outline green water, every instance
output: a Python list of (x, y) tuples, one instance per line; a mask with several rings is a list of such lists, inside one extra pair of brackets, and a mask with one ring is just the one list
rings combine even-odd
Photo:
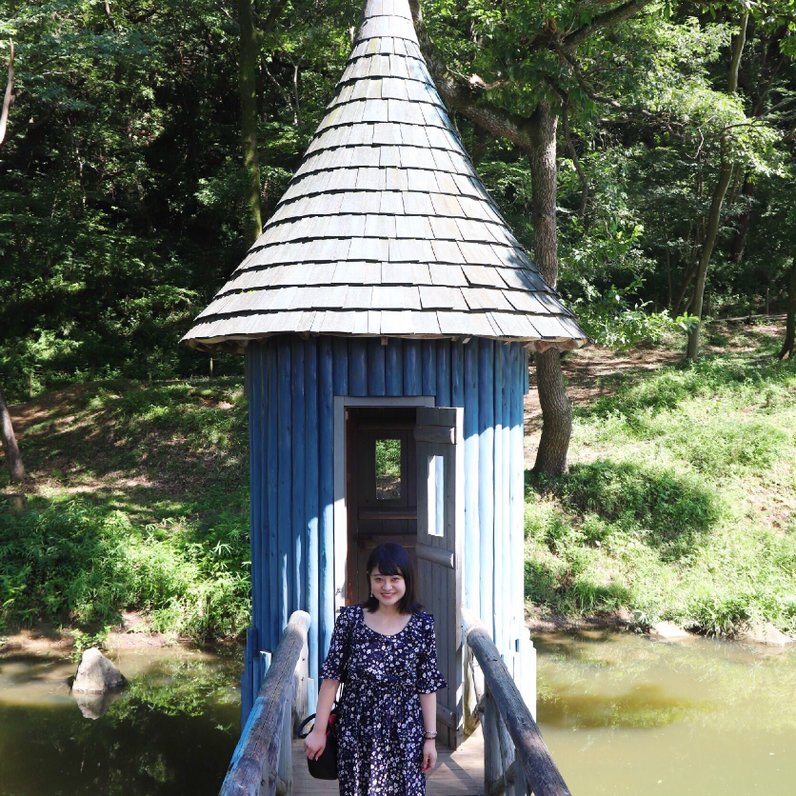
[[(538, 715), (544, 736), (574, 796), (751, 796), (791, 796), (796, 793), (796, 649), (774, 653), (763, 648), (702, 639), (665, 643), (627, 633), (589, 632), (578, 635), (544, 634), (533, 636), (538, 652), (539, 688)], [(95, 721), (84, 717), (65, 683), (76, 667), (71, 662), (16, 658), (0, 658), (0, 796), (71, 796), (75, 794), (142, 796), (217, 794), (239, 732), (239, 653), (230, 659), (177, 648), (120, 653), (116, 662), (132, 683)]]
[(234, 685), (238, 680), (239, 662), (217, 656), (175, 648), (120, 653), (114, 660), (130, 681), (128, 689), (112, 702), (100, 718), (86, 718), (69, 692), (66, 680), (77, 668), (71, 661), (24, 658), (0, 658), (0, 795), (5, 796), (71, 796), (75, 794), (146, 796), (217, 794), (239, 733), (239, 696)]
[(629, 633), (589, 632), (576, 635), (544, 634), (533, 636), (538, 652), (538, 719), (548, 746), (574, 796), (683, 796), (688, 793), (697, 796), (791, 796), (796, 793), (796, 649), (775, 652), (764, 647), (697, 638), (674, 642), (656, 641)]

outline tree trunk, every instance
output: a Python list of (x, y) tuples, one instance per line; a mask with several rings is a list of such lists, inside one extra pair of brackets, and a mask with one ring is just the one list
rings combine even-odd
[(691, 311), (692, 315), (696, 316), (697, 320), (689, 332), (686, 359), (695, 360), (699, 353), (699, 341), (703, 307), (706, 276), (720, 226), (722, 206), (732, 174), (733, 164), (723, 158), (717, 182), (714, 190), (706, 228), (705, 237), (700, 253)]
[(238, 0), (238, 18), (240, 31), (239, 90), (243, 159), (246, 178), (246, 189), (245, 199), (248, 212), (246, 222), (247, 245), (253, 243), (262, 233), (262, 214), (260, 198), (260, 173), (257, 146), (257, 111), (256, 76), (258, 49), (258, 37), (254, 26), (252, 14), (252, 0)]
[(13, 40), (9, 40), (10, 49), (7, 73), (7, 82), (2, 105), (0, 112), (0, 146), (2, 145), (6, 134), (8, 119), (13, 98), (14, 70), (14, 65), (15, 53)]
[[(552, 288), (556, 287), (558, 272), (556, 210), (557, 181), (556, 138), (558, 118), (548, 103), (540, 103), (530, 120), (531, 145), (529, 158), (532, 180), (532, 222), (534, 230), (534, 255), (542, 276)], [(572, 425), (572, 412), (561, 367), (560, 352), (554, 348), (534, 355), (537, 377), (537, 388), (543, 416), (542, 432), (534, 467), (535, 472), (551, 475), (561, 475), (567, 471), (567, 457)]]
[(9, 469), (11, 481), (17, 483), (22, 482), (25, 477), (25, 472), (20, 452), (17, 443), (9, 411), (6, 404), (2, 390), (0, 390), (0, 433), (2, 433), (2, 439), (7, 465)]
[(790, 274), (787, 309), (786, 330), (785, 338), (783, 346), (778, 355), (779, 360), (789, 359), (793, 357), (796, 334), (796, 258), (794, 258)]
[[(699, 353), (699, 342), (703, 307), (706, 276), (720, 226), (722, 207), (732, 175), (734, 163), (728, 158), (726, 138), (721, 141), (721, 164), (718, 179), (714, 189), (697, 271), (691, 313), (698, 319), (689, 332), (686, 359), (694, 361)], [(728, 89), (730, 94), (737, 93), (738, 75), (742, 53), (745, 45), (749, 18), (749, 11), (743, 13), (739, 34), (733, 38), (731, 62), (728, 74)]]

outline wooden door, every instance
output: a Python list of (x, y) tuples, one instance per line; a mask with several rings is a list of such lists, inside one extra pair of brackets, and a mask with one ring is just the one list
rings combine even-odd
[(435, 408), (423, 407), (417, 409), (415, 433), (417, 468), (417, 531), (416, 554), (419, 597), (435, 620), (440, 668), (449, 686), (437, 694), (438, 731), (440, 740), (454, 750), (463, 739), (463, 665), (461, 605), (462, 599), (463, 479), (464, 469), (462, 427), (463, 408)]

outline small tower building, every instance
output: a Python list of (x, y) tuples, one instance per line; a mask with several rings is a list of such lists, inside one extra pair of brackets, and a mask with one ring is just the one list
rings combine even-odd
[(528, 388), (528, 351), (581, 346), (588, 338), (529, 259), (480, 181), (433, 83), (418, 44), (407, 0), (368, 0), (347, 66), (301, 165), (257, 242), (183, 339), (194, 348), (236, 350), (245, 355), (250, 428), (253, 617), (247, 645), (243, 694), (245, 716), (263, 678), (265, 657), (275, 649), (291, 613), (299, 608), (310, 612), (310, 675), (315, 681), (329, 643), (337, 608), (365, 597), (364, 562), (375, 543), (400, 541), (416, 556), (419, 596), (436, 618), (440, 662), (450, 687), (438, 695), (440, 733), (455, 747), (463, 727), (461, 606), (479, 614), (516, 679), (521, 680), (531, 653), (523, 613), (523, 517), (524, 503), (523, 396)]

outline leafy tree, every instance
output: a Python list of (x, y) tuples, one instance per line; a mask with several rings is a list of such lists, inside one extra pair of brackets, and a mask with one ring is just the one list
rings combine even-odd
[[(533, 227), (533, 249), (537, 264), (549, 285), (556, 287), (559, 269), (556, 214), (557, 198), (557, 135), (560, 118), (567, 119), (572, 102), (590, 103), (591, 88), (584, 78), (578, 50), (590, 48), (590, 42), (644, 10), (650, 0), (597, 4), (583, 2), (555, 3), (520, 2), (497, 6), (484, 0), (469, 0), (463, 9), (446, 0), (425, 4), (436, 12), (427, 16), (435, 50), (424, 36), (429, 61), (436, 83), (449, 107), (492, 135), (508, 139), (529, 158), (532, 189), (530, 217)], [(551, 349), (535, 354), (538, 390), (543, 413), (543, 428), (534, 471), (552, 475), (564, 473), (572, 425), (571, 405), (567, 396), (558, 351)], [(412, 4), (418, 23), (422, 22), (418, 1)], [(461, 24), (468, 26), (469, 32), (462, 31)]]

